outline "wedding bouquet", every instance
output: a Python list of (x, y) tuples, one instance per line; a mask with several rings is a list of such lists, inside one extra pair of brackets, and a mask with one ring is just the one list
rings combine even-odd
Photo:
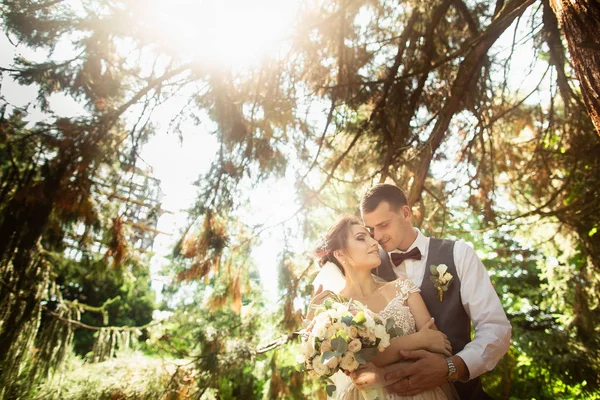
[[(300, 370), (305, 370), (328, 382), (326, 389), (328, 396), (332, 396), (337, 387), (330, 378), (339, 370), (347, 372), (355, 371), (361, 364), (365, 364), (390, 344), (390, 339), (398, 336), (391, 318), (385, 321), (358, 301), (347, 300), (339, 296), (333, 296), (328, 298), (320, 305), (316, 307), (314, 318), (304, 330), (300, 332), (302, 338), (297, 359)], [(365, 400), (383, 399), (383, 395), (381, 389), (370, 389), (360, 392)]]

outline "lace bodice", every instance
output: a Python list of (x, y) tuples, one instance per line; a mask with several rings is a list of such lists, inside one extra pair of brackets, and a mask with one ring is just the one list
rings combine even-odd
[[(395, 327), (402, 330), (401, 336), (405, 336), (416, 332), (416, 326), (414, 317), (406, 303), (410, 293), (420, 292), (420, 289), (408, 278), (403, 280), (397, 280), (395, 284), (396, 288), (396, 295), (379, 314), (383, 319), (393, 318)], [(413, 396), (402, 396), (386, 393), (386, 400), (442, 400), (447, 398), (441, 388), (435, 388)]]
[(406, 279), (396, 281), (396, 295), (379, 314), (384, 320), (391, 318), (394, 320), (394, 326), (401, 329), (402, 333), (401, 336), (409, 335), (416, 332), (416, 329), (414, 317), (406, 303), (410, 293), (420, 292), (420, 290), (411, 280)]

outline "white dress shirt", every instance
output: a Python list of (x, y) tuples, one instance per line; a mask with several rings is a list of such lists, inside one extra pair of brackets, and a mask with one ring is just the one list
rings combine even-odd
[[(512, 329), (489, 277), (488, 272), (472, 247), (463, 241), (456, 241), (453, 252), (454, 261), (460, 283), (460, 291), (462, 303), (472, 322), (475, 332), (474, 338), (457, 355), (461, 357), (469, 369), (470, 379), (476, 378), (482, 374), (493, 369), (509, 348)], [(418, 229), (414, 228), (418, 236), (406, 252), (418, 247), (422, 255), (421, 260), (408, 259), (393, 269), (398, 277), (406, 277), (414, 282), (419, 288), (422, 284), (429, 247), (430, 238), (423, 235)], [(404, 253), (399, 251), (393, 252)]]

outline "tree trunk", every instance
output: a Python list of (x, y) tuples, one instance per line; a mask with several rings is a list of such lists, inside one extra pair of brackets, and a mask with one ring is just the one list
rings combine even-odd
[(48, 284), (49, 266), (40, 248), (40, 240), (45, 230), (53, 208), (53, 201), (60, 187), (57, 180), (52, 179), (45, 183), (45, 200), (36, 205), (28, 207), (17, 198), (13, 198), (4, 211), (7, 215), (0, 226), (0, 236), (11, 239), (8, 246), (2, 246), (0, 270), (2, 274), (2, 287), (0, 291), (0, 315), (2, 322), (0, 326), (0, 399), (6, 396), (11, 397), (17, 389), (17, 378), (21, 375), (23, 362), (27, 356), (32, 345), (39, 327), (42, 300)]
[(586, 107), (598, 134), (600, 134), (600, 2), (593, 0), (551, 0), (551, 6), (558, 20), (566, 38), (572, 64), (580, 83), (580, 87)]
[[(47, 171), (42, 181), (35, 185), (25, 187), (15, 194), (3, 211), (0, 226), (0, 237), (5, 238), (0, 247), (0, 321), (0, 398), (10, 398), (18, 387), (18, 379), (21, 374), (23, 364), (31, 348), (39, 327), (41, 312), (41, 302), (47, 289), (50, 271), (50, 267), (40, 243), (52, 214), (66, 185), (71, 181), (67, 178), (73, 176), (79, 165), (76, 161), (77, 154), (74, 155), (68, 151), (60, 150), (53, 161), (46, 164), (42, 169)], [(37, 196), (36, 202), (27, 199), (32, 196)], [(65, 146), (68, 150), (72, 146)]]

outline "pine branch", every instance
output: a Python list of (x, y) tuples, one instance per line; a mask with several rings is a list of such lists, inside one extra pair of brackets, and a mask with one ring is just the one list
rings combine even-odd
[(70, 307), (77, 308), (83, 311), (89, 311), (99, 313), (105, 313), (107, 307), (111, 304), (121, 299), (119, 295), (111, 299), (107, 299), (101, 306), (92, 306), (82, 303), (80, 303), (76, 300), (72, 301), (64, 300), (63, 301), (66, 305)]
[(165, 321), (156, 321), (140, 326), (135, 327), (125, 326), (111, 326), (101, 327), (88, 325), (75, 320), (69, 319), (63, 317), (59, 314), (49, 310), (47, 306), (43, 306), (47, 313), (53, 317), (63, 322), (63, 323), (70, 324), (77, 327), (86, 329), (99, 331), (100, 330), (123, 331), (132, 331), (146, 329), (163, 323)]
[(284, 336), (279, 337), (281, 338), (276, 339), (271, 342), (256, 349), (255, 352), (257, 355), (266, 353), (267, 352), (281, 347), (291, 341), (295, 339), (298, 335), (298, 333), (294, 332)]

